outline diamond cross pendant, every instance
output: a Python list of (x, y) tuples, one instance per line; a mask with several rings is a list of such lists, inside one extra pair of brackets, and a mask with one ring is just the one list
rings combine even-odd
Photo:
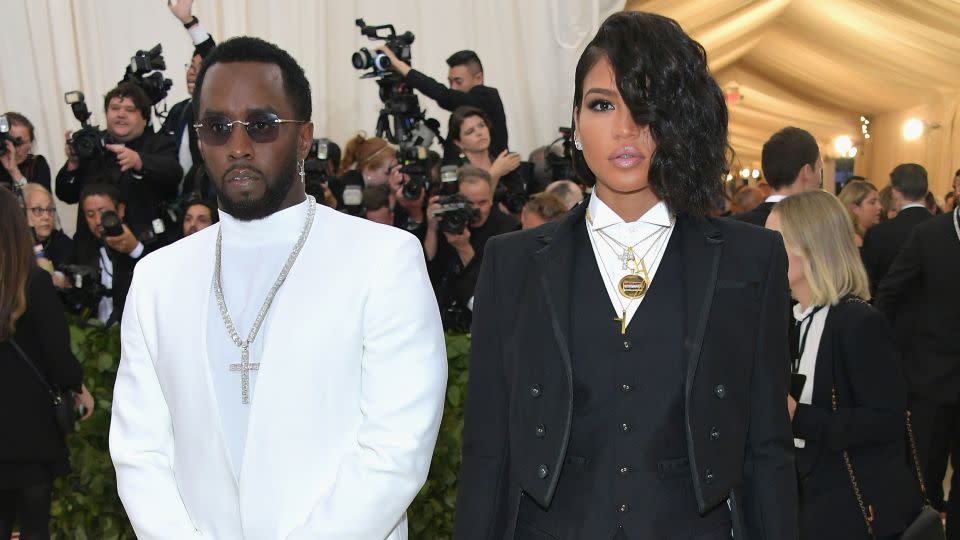
[(628, 266), (631, 261), (635, 261), (635, 256), (632, 248), (626, 248), (621, 254), (619, 258), (622, 264), (622, 270), (628, 270), (630, 266)]
[(249, 344), (244, 344), (241, 348), (241, 362), (238, 364), (230, 364), (229, 369), (231, 372), (240, 371), (241, 376), (242, 404), (249, 404), (249, 372), (252, 370), (258, 370), (260, 363), (249, 363)]

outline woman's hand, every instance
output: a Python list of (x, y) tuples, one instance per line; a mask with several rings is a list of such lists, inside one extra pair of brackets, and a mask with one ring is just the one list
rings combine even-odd
[(491, 166), (490, 170), (488, 171), (492, 177), (499, 178), (517, 169), (521, 161), (518, 153), (510, 153), (506, 150), (505, 150), (499, 154), (499, 155)]
[(81, 422), (89, 418), (92, 414), (95, 404), (94, 399), (84, 384), (81, 388), (81, 393), (74, 395), (76, 408), (82, 407), (81, 406), (85, 408), (83, 415), (80, 419)]

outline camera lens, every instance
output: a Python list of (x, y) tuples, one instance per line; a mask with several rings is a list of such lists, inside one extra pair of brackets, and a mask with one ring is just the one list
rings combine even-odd
[(373, 60), (373, 65), (377, 71), (386, 71), (390, 67), (391, 63), (388, 57), (382, 53), (378, 53)]

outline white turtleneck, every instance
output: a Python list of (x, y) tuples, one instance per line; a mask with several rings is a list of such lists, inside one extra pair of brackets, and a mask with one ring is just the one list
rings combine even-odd
[(627, 223), (594, 193), (589, 200), (588, 213), (590, 219), (586, 224), (596, 260), (612, 305), (616, 317), (620, 317), (624, 309), (627, 313), (627, 323), (631, 320), (645, 296), (632, 301), (619, 294), (618, 286), (619, 281), (630, 272), (623, 269), (623, 263), (618, 257), (624, 250), (610, 239), (600, 236), (602, 231), (622, 244), (632, 246), (639, 242), (633, 249), (637, 257), (643, 257), (651, 285), (673, 231), (675, 222), (672, 218), (668, 208), (664, 202), (660, 201), (637, 220)]
[[(221, 210), (219, 227), (222, 233), (221, 277), (224, 300), (240, 339), (246, 339), (270, 288), (277, 278), (299, 237), (307, 216), (308, 202), (306, 201), (259, 220), (241, 221)], [(223, 321), (211, 283), (208, 313), (207, 352), (224, 435), (230, 454), (234, 474), (238, 475), (242, 461), (250, 409), (254, 403), (257, 371), (249, 371), (250, 403), (245, 405), (241, 401), (241, 373), (229, 369), (230, 364), (239, 364), (241, 357), (240, 350), (231, 339)], [(262, 362), (264, 340), (269, 333), (274, 312), (283, 307), (274, 302), (267, 314), (256, 338), (250, 348), (250, 363)]]

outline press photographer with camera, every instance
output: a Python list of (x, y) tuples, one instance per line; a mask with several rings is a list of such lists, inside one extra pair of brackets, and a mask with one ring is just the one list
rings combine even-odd
[(196, 193), (192, 193), (185, 196), (182, 203), (183, 211), (183, 216), (180, 229), (183, 237), (189, 236), (214, 224), (219, 221), (218, 209), (215, 201), (211, 201), (203, 198)]
[(38, 265), (52, 273), (54, 286), (61, 289), (69, 286), (63, 273), (56, 269), (69, 262), (73, 257), (74, 248), (72, 239), (57, 227), (57, 211), (52, 194), (42, 185), (34, 183), (28, 183), (23, 189), (27, 222), (31, 230), (34, 241), (34, 251), (37, 258)]
[[(127, 222), (140, 228), (152, 228), (157, 235), (164, 232), (153, 227), (153, 221), (161, 217), (161, 204), (175, 198), (182, 174), (173, 140), (166, 135), (154, 133), (148, 126), (152, 102), (141, 87), (131, 82), (123, 82), (104, 96), (104, 111), (106, 119), (106, 131), (100, 131), (88, 125), (78, 133), (67, 132), (65, 150), (68, 160), (58, 173), (56, 181), (56, 195), (62, 201), (70, 204), (79, 202), (81, 192), (89, 183), (102, 182), (114, 184), (126, 206)], [(77, 240), (87, 234), (79, 211)]]
[(379, 137), (367, 138), (364, 133), (359, 133), (346, 143), (340, 169), (342, 176), (352, 169), (362, 174), (365, 188), (383, 186), (388, 189), (389, 207), (393, 217), (393, 225), (411, 232), (422, 239), (424, 234), (426, 190), (420, 189), (414, 198), (404, 191), (404, 185), (410, 178), (402, 172), (402, 166), (398, 159), (398, 152), (384, 139)]
[[(195, 120), (192, 104), (192, 99), (188, 98), (172, 106), (161, 128), (160, 132), (173, 138), (177, 151), (178, 161), (184, 173), (183, 179), (178, 192), (183, 193), (194, 191), (201, 193), (205, 198), (213, 198), (197, 143), (196, 133), (191, 127)], [(188, 93), (192, 97), (196, 77), (203, 60), (215, 47), (215, 41), (192, 13), (193, 0), (177, 0), (175, 4), (168, 0), (168, 6), (172, 14), (183, 24), (195, 47), (189, 64), (185, 65), (185, 80)]]
[[(384, 46), (376, 50), (385, 55), (389, 62), (388, 69), (402, 76), (407, 85), (435, 101), (441, 108), (452, 112), (462, 106), (471, 106), (483, 110), (490, 120), (490, 152), (497, 157), (508, 148), (508, 136), (506, 120), (503, 105), (498, 90), (485, 85), (483, 66), (477, 54), (470, 50), (458, 51), (445, 60), (449, 67), (448, 78), (450, 88), (411, 67), (408, 63), (399, 58), (391, 48)], [(456, 148), (448, 144), (444, 154), (456, 154)], [(448, 131), (447, 142), (454, 137)]]
[(28, 118), (18, 113), (10, 111), (0, 115), (0, 177), (0, 185), (12, 190), (19, 189), (28, 182), (40, 184), (49, 190), (51, 175), (49, 166), (43, 155), (33, 155), (31, 151), (35, 142), (35, 133), (33, 124)]
[(458, 172), (458, 194), (432, 197), (427, 210), (427, 228), (423, 242), (428, 268), (438, 301), (445, 329), (469, 329), (471, 301), (482, 261), (483, 251), (487, 241), (492, 237), (519, 229), (519, 223), (515, 218), (501, 212), (493, 200), (492, 180), (488, 171), (469, 165), (460, 168)]
[(134, 231), (141, 233), (138, 226), (125, 222), (126, 206), (117, 185), (92, 183), (85, 186), (79, 197), (81, 212), (88, 235), (82, 238), (77, 234), (73, 263), (81, 267), (99, 269), (99, 287), (93, 284), (98, 293), (85, 295), (84, 306), (95, 310), (98, 319), (108, 325), (118, 323), (122, 315), (125, 300), (132, 280), (134, 268), (138, 261), (157, 245), (139, 241)]

